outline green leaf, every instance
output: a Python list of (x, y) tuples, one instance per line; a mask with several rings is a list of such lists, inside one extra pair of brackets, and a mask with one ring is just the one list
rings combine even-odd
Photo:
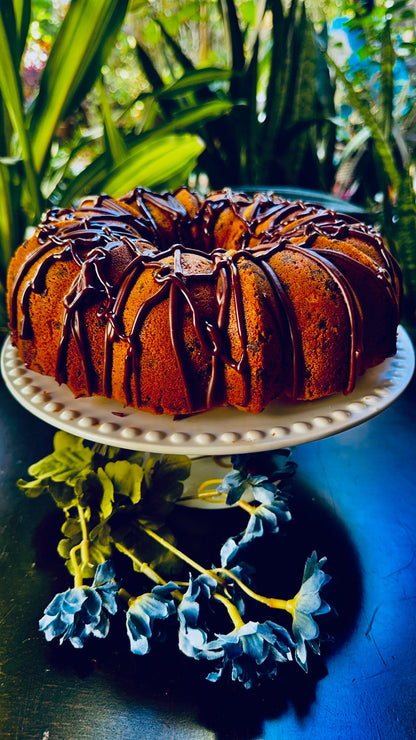
[[(315, 84), (311, 83), (317, 76), (317, 66), (316, 57), (317, 51), (313, 28), (306, 14), (305, 6), (302, 4), (302, 11), (296, 29), (296, 45), (301, 46), (297, 56), (296, 71), (294, 78), (293, 100), (288, 119), (285, 124), (286, 128), (290, 127), (292, 123), (299, 123), (313, 121), (317, 114), (317, 93)], [(305, 153), (307, 148), (310, 134), (310, 123), (303, 132), (292, 140), (290, 148), (290, 167), (296, 178), (303, 169)]]
[(101, 467), (97, 471), (97, 475), (101, 481), (103, 492), (101, 501), (100, 512), (103, 519), (107, 519), (111, 515), (113, 507), (114, 499), (114, 487), (113, 483), (110, 478)]
[(140, 508), (140, 515), (153, 522), (164, 521), (172, 510), (174, 505), (180, 498), (183, 492), (183, 481), (189, 477), (191, 468), (191, 459), (184, 455), (151, 455), (144, 464), (144, 486), (142, 500)]
[[(183, 563), (176, 556), (145, 533), (138, 522), (132, 522), (130, 519), (128, 526), (113, 533), (115, 546), (121, 545), (129, 550), (139, 561), (147, 563), (153, 568), (157, 570), (161, 569), (165, 578), (170, 577), (182, 571), (183, 567)], [(170, 543), (174, 543), (175, 539), (171, 531), (164, 527), (156, 528), (157, 533)], [(134, 569), (140, 572), (140, 568), (132, 562)]]
[[(105, 523), (97, 525), (89, 534), (88, 539), (88, 546), (89, 564), (83, 564), (82, 573), (85, 578), (93, 577), (97, 565), (106, 559), (111, 556), (112, 542), (108, 527)], [(57, 547), (58, 553), (66, 562), (66, 566), (69, 572), (74, 576), (74, 568), (71, 556), (71, 551), (81, 543), (83, 535), (79, 519), (75, 509), (72, 514), (67, 514), (67, 518), (61, 528), (61, 531), (64, 536), (59, 542)], [(89, 512), (84, 511), (84, 516)]]
[(134, 505), (139, 502), (141, 498), (141, 485), (144, 474), (143, 468), (136, 464), (125, 460), (120, 460), (107, 463), (104, 470), (114, 487), (114, 496), (120, 495), (128, 497)]
[(185, 73), (183, 76), (171, 84), (164, 87), (156, 95), (157, 99), (175, 98), (179, 96), (194, 92), (201, 87), (206, 87), (216, 82), (226, 82), (230, 80), (232, 74), (231, 70), (216, 68), (202, 68)]
[(20, 59), (19, 51), (20, 43), (20, 39), (17, 27), (15, 8), (13, 0), (2, 0), (0, 8), (1, 23), (7, 31), (8, 44), (9, 46), (11, 59), (15, 69), (16, 74), (18, 74), (19, 63)]
[(119, 197), (138, 185), (150, 188), (157, 188), (168, 181), (173, 183), (177, 180), (177, 186), (183, 184), (185, 173), (189, 174), (195, 166), (199, 154), (203, 151), (204, 145), (198, 137), (188, 134), (179, 136), (169, 135), (155, 139), (151, 146), (146, 142), (140, 142), (137, 146), (130, 149), (128, 157), (120, 164), (114, 167), (103, 180), (100, 188), (114, 197)]
[[(164, 88), (164, 82), (162, 78), (159, 74), (151, 58), (144, 48), (137, 42), (136, 49), (137, 57), (145, 75), (152, 89), (153, 93), (157, 93)], [(159, 104), (161, 113), (165, 119), (169, 120), (174, 114), (177, 106), (169, 101), (164, 102), (162, 99)]]
[(67, 539), (76, 539), (76, 543), (81, 542), (81, 529), (80, 525), (79, 520), (73, 517), (68, 517), (65, 521), (61, 528), (61, 531)]
[(416, 200), (412, 177), (409, 172), (406, 172), (401, 179), (397, 197), (395, 213), (395, 221), (393, 225), (393, 233), (394, 243), (392, 246), (401, 266), (403, 273), (405, 298), (413, 320), (416, 313), (416, 252), (415, 245), (416, 223)]
[(166, 30), (163, 24), (157, 18), (157, 22), (160, 29), (164, 38), (170, 47), (173, 52), (176, 59), (182, 67), (186, 70), (191, 70), (195, 68), (191, 60), (188, 56), (184, 54), (181, 48), (169, 34)]
[(395, 59), (395, 55), (391, 37), (389, 20), (386, 18), (382, 33), (381, 42), (381, 68), (380, 91), (380, 110), (379, 119), (380, 125), (384, 132), (385, 139), (389, 141), (391, 136), (393, 120), (393, 94), (394, 86), (393, 71)]
[(212, 120), (216, 120), (230, 112), (235, 105), (229, 100), (225, 99), (215, 99), (194, 107), (188, 107), (176, 115), (171, 122), (153, 130), (154, 137), (161, 135), (165, 136), (171, 132), (178, 132), (186, 130), (192, 131), (203, 126)]
[[(126, 142), (129, 150), (126, 158), (118, 162), (109, 173), (108, 160), (105, 154), (99, 156), (72, 181), (60, 198), (59, 206), (70, 206), (80, 197), (95, 192), (104, 190), (115, 197), (122, 195), (138, 185), (152, 189), (160, 188), (174, 178), (179, 185), (184, 183), (195, 165), (197, 158), (204, 146), (201, 139), (188, 135), (171, 134), (188, 126), (194, 126), (229, 110), (229, 103), (223, 102), (218, 105), (214, 101), (204, 106), (185, 111), (171, 122), (156, 129)], [(128, 181), (122, 178), (125, 160), (129, 160), (129, 170)], [(116, 187), (110, 182), (114, 175), (116, 179)]]
[(10, 30), (7, 24), (9, 17), (7, 11), (10, 5), (10, 0), (5, 3), (0, 4), (0, 94), (3, 99), (11, 124), (16, 135), (26, 174), (28, 188), (32, 202), (34, 217), (40, 218), (42, 208), (39, 190), (33, 162), (31, 142), (27, 132), (22, 90), (18, 67), (18, 60), (14, 43), (17, 43), (15, 25), (11, 30), (11, 37), (9, 36)]
[(296, 56), (299, 52), (294, 46), (296, 0), (291, 1), (287, 18), (284, 14), (281, 0), (272, 0), (271, 5), (273, 22), (272, 35), (273, 40), (271, 52), (269, 81), (267, 86), (264, 131), (262, 142), (263, 162), (268, 163), (271, 159), (273, 149), (279, 133), (282, 129), (285, 112), (288, 106), (288, 101), (293, 91), (292, 77)]
[(69, 572), (73, 574), (73, 570), (69, 568), (71, 550), (73, 545), (72, 541), (66, 538), (63, 538), (58, 542), (57, 551), (60, 557), (66, 561)]
[(152, 455), (146, 462), (144, 468), (146, 486), (148, 489), (152, 487), (159, 489), (164, 489), (168, 493), (172, 483), (185, 480), (189, 477), (191, 468), (191, 459), (185, 455)]
[(41, 79), (40, 89), (33, 110), (31, 125), (31, 131), (35, 169), (38, 173), (43, 170), (53, 137), (59, 122), (64, 119), (68, 112), (80, 103), (99, 75), (101, 66), (113, 44), (126, 12), (128, 0), (72, 0), (55, 40)]
[(342, 71), (329, 55), (326, 55), (327, 60), (334, 70), (337, 76), (343, 85), (350, 103), (362, 119), (363, 123), (367, 126), (371, 133), (375, 147), (382, 162), (385, 170), (393, 187), (397, 189), (399, 185), (400, 179), (399, 175), (389, 143), (385, 140), (384, 135), (371, 111), (367, 101), (360, 96), (356, 91), (353, 85)]
[(244, 35), (240, 29), (239, 24), (236, 6), (232, 0), (221, 0), (220, 4), (223, 16), (227, 37), (230, 47), (232, 61), (231, 66), (234, 71), (242, 71), (245, 65), (244, 42)]
[(14, 250), (15, 240), (15, 223), (14, 202), (12, 196), (11, 168), (0, 162), (0, 211), (1, 215), (0, 222), (0, 280), (5, 280), (7, 266)]
[(39, 482), (49, 479), (56, 482), (65, 482), (70, 486), (74, 486), (77, 479), (91, 463), (93, 452), (91, 448), (85, 447), (81, 438), (75, 437), (63, 431), (60, 431), (55, 434), (54, 441), (54, 452), (35, 463), (30, 466), (28, 470), (29, 474)]
[(139, 63), (142, 67), (144, 73), (153, 90), (156, 91), (164, 87), (164, 83), (162, 78), (159, 74), (151, 58), (141, 44), (137, 43), (136, 46), (136, 51)]
[(25, 495), (29, 498), (37, 498), (47, 490), (47, 485), (40, 484), (37, 480), (27, 481), (23, 479), (18, 479), (16, 484), (19, 489), (24, 491)]
[(99, 95), (100, 105), (103, 121), (104, 130), (106, 142), (106, 151), (111, 157), (113, 162), (118, 162), (126, 157), (127, 149), (123, 138), (113, 120), (109, 100), (102, 80), (97, 80), (97, 87)]
[(75, 495), (74, 487), (61, 482), (57, 483), (57, 482), (52, 481), (47, 484), (46, 489), (58, 507), (65, 511), (65, 512), (77, 504), (77, 499)]
[[(19, 53), (21, 57), (24, 50), (28, 31), (29, 30), (31, 15), (31, 0), (13, 0), (18, 48)], [(4, 0), (2, 0), (3, 4)]]
[(103, 549), (106, 548), (106, 549), (110, 548), (113, 541), (110, 525), (106, 522), (102, 522), (92, 529), (90, 533), (90, 538), (91, 542), (95, 542), (97, 546)]

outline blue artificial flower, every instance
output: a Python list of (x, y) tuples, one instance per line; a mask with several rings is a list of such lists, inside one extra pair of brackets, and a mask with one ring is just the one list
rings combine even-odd
[(278, 664), (284, 662), (292, 660), (291, 648), (294, 644), (287, 630), (271, 621), (260, 623), (251, 621), (225, 635), (218, 635), (216, 640), (212, 641), (208, 646), (211, 650), (223, 649), (223, 656), (219, 667), (207, 676), (208, 680), (216, 682), (225, 671), (229, 671), (231, 679), (241, 682), (246, 689), (250, 688), (262, 677), (275, 678)]
[(241, 499), (244, 494), (249, 494), (254, 499), (260, 501), (267, 500), (271, 495), (275, 495), (277, 490), (275, 484), (271, 483), (265, 475), (253, 475), (249, 473), (245, 474), (236, 469), (225, 475), (222, 481), (216, 489), (218, 493), (227, 493), (226, 503), (231, 506)]
[(254, 499), (263, 503), (270, 503), (270, 496), (275, 497), (278, 491), (277, 485), (273, 481), (281, 481), (293, 476), (297, 464), (289, 460), (291, 450), (286, 448), (281, 450), (252, 454), (234, 455), (230, 458), (234, 469), (225, 475), (223, 480), (217, 488), (218, 493), (227, 493), (226, 503), (231, 506), (241, 499), (243, 495), (248, 494)]
[(219, 657), (223, 652), (218, 649), (212, 650), (207, 648), (208, 636), (204, 620), (208, 605), (217, 585), (217, 581), (207, 573), (202, 573), (194, 579), (190, 575), (188, 587), (177, 609), (179, 624), (179, 648), (187, 657), (213, 659)]
[(44, 611), (44, 615), (39, 622), (39, 627), (49, 642), (55, 637), (60, 637), (60, 643), (68, 639), (74, 647), (79, 648), (83, 646), (90, 635), (101, 638), (106, 637), (109, 629), (109, 614), (115, 614), (117, 610), (116, 595), (118, 591), (118, 586), (114, 579), (115, 574), (111, 561), (106, 561), (98, 566), (92, 586), (86, 586), (74, 587), (56, 595)]
[(318, 561), (316, 552), (313, 552), (311, 557), (306, 561), (301, 588), (297, 595), (291, 600), (292, 628), (296, 643), (295, 657), (297, 662), (307, 672), (307, 666), (306, 641), (315, 652), (319, 654), (319, 646), (317, 639), (319, 632), (319, 628), (313, 617), (330, 611), (330, 607), (320, 596), (320, 589), (331, 580), (330, 576), (322, 571), (322, 567), (326, 562), (326, 558), (322, 558)]
[(266, 533), (271, 534), (276, 534), (279, 530), (278, 521), (290, 521), (291, 515), (285, 501), (275, 496), (271, 492), (267, 492), (264, 497), (269, 499), (252, 510), (246, 529), (235, 537), (230, 537), (225, 543), (221, 549), (221, 561), (222, 567), (228, 567), (233, 560), (235, 560), (236, 556), (241, 554), (241, 548), (243, 548), (256, 538), (261, 537)]
[(231, 462), (234, 468), (244, 475), (251, 473), (252, 475), (261, 474), (265, 475), (272, 481), (283, 481), (293, 476), (296, 471), (297, 465), (294, 461), (290, 460), (291, 454), (290, 448), (282, 448), (277, 450), (252, 453), (240, 455), (231, 455)]
[(161, 634), (160, 630), (161, 622), (176, 612), (176, 606), (172, 596), (172, 591), (178, 588), (175, 583), (170, 582), (163, 585), (156, 586), (148, 593), (143, 594), (131, 601), (126, 614), (126, 626), (131, 650), (134, 654), (143, 655), (149, 652), (150, 648), (150, 640), (151, 636), (160, 638)]

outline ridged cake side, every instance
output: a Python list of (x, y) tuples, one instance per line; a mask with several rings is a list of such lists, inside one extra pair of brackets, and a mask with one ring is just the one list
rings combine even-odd
[(257, 414), (275, 398), (312, 400), (338, 392), (351, 392), (359, 375), (395, 352), (401, 295), (400, 270), (378, 234), (358, 221), (315, 206), (284, 201), (271, 193), (260, 193), (252, 197), (226, 190), (212, 194), (203, 200), (185, 188), (161, 196), (139, 187), (118, 201), (106, 196), (86, 199), (78, 209), (49, 210), (33, 237), (18, 249), (8, 269), (8, 301), (12, 339), (27, 367), (66, 383), (75, 395), (104, 395), (149, 412), (181, 415), (228, 404)]

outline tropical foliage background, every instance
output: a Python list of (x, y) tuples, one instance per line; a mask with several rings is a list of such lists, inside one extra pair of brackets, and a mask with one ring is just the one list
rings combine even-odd
[(204, 191), (227, 186), (242, 188), (272, 187), (290, 197), (318, 190), (320, 199), (344, 210), (355, 210), (381, 228), (404, 273), (406, 321), (416, 321), (416, 208), (414, 172), (416, 157), (415, 9), (412, 2), (390, 0), (350, 3), (345, 0), (206, 0), (199, 2), (179, 0), (2, 0), (0, 7), (0, 293), (0, 326), (5, 331), (4, 290), (8, 261), (29, 230), (49, 205), (69, 205), (86, 193), (105, 191), (117, 196), (138, 184), (160, 190), (187, 183)]

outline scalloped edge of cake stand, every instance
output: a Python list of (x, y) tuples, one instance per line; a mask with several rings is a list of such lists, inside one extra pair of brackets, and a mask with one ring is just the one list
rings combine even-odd
[(60, 385), (53, 379), (28, 370), (21, 361), (9, 338), (4, 343), (1, 354), (1, 369), (6, 385), (16, 400), (28, 411), (54, 427), (95, 442), (128, 449), (168, 454), (186, 454), (193, 457), (251, 453), (302, 444), (336, 434), (366, 421), (387, 408), (405, 390), (414, 372), (415, 356), (410, 338), (403, 327), (399, 327), (396, 354), (376, 367), (369, 370), (359, 379), (353, 392), (347, 396), (339, 394), (317, 401), (292, 403), (273, 402), (258, 416), (230, 408), (221, 408), (178, 419), (141, 412), (109, 399), (98, 397), (85, 397), (75, 398), (65, 385)]

